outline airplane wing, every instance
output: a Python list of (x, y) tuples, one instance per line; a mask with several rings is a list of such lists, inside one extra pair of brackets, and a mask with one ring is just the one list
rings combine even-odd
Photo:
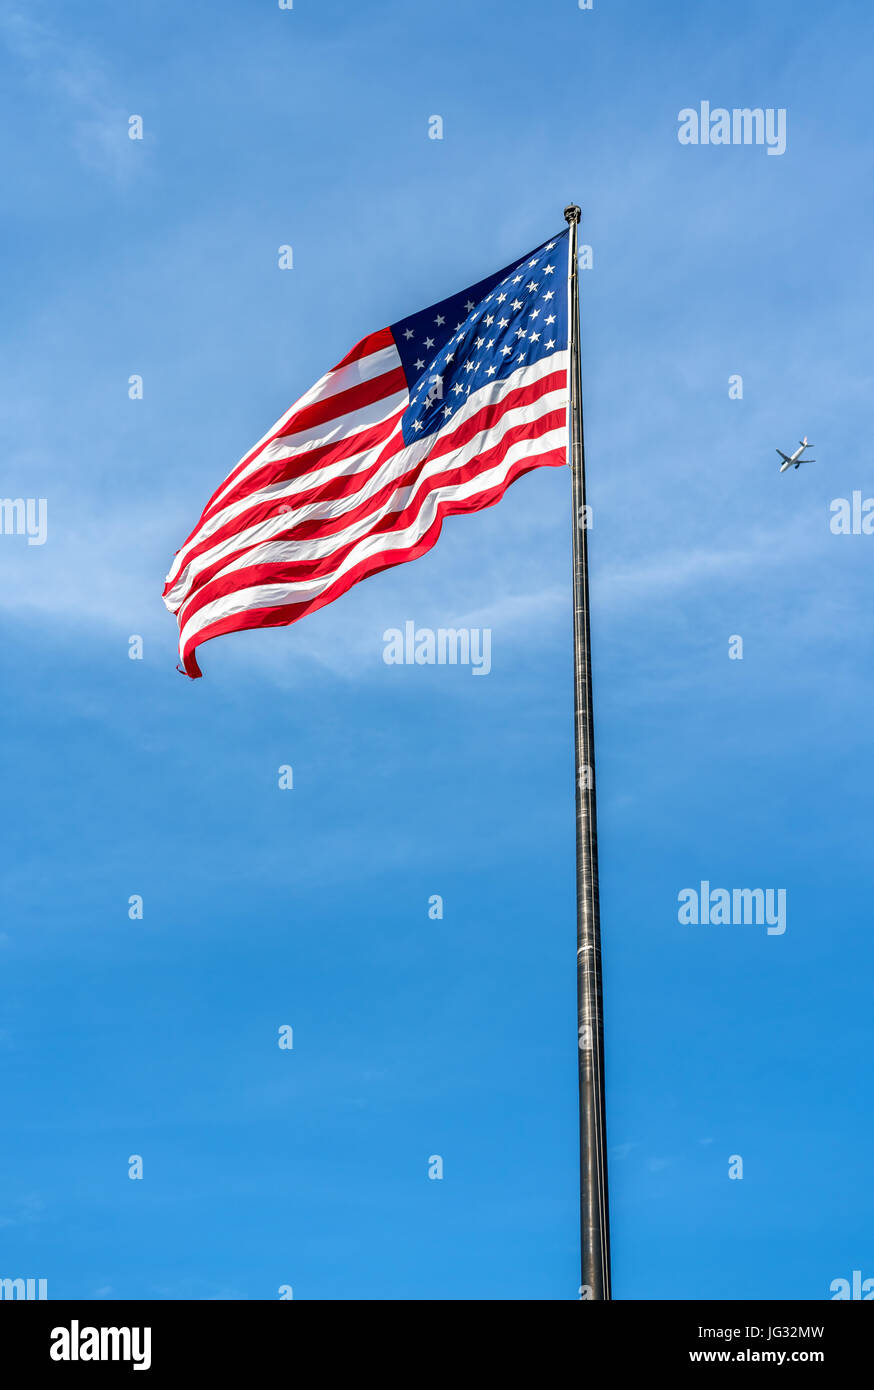
[(775, 450), (780, 456), (786, 462), (790, 461), (790, 456), (788, 456), (782, 451), (778, 449)]

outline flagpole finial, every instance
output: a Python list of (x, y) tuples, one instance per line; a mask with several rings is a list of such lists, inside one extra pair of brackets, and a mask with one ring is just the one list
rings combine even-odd
[(581, 208), (577, 205), (571, 204), (564, 208), (564, 216), (569, 225), (578, 224), (581, 220)]

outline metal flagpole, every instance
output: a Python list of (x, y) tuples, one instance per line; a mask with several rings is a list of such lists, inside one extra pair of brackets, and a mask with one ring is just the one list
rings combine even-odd
[(578, 1000), (578, 1052), (580, 1124), (580, 1213), (581, 1219), (582, 1299), (610, 1300), (611, 1296), (604, 1075), (603, 1023), (594, 743), (587, 543), (587, 525), (580, 352), (577, 230), (581, 215), (580, 207), (571, 204), (563, 212), (569, 227), (569, 317), (570, 459), (572, 471), (573, 521), (574, 694), (576, 767), (577, 968)]

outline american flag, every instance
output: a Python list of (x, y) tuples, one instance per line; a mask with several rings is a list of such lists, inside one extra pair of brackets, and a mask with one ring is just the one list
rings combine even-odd
[(219, 486), (173, 562), (164, 590), (164, 603), (178, 618), (181, 668), (192, 678), (201, 676), (195, 652), (202, 643), (230, 631), (286, 625), (331, 602), (364, 577), (422, 555), (437, 542), (444, 518), (494, 505), (513, 481), (533, 468), (567, 463), (568, 353), (568, 229), (510, 265), (460, 293), (364, 338), (290, 408)]

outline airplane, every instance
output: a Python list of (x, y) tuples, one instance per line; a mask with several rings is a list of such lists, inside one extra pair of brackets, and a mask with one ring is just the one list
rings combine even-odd
[(783, 461), (779, 470), (781, 473), (794, 464), (796, 470), (802, 462), (815, 462), (815, 459), (803, 459), (801, 456), (806, 448), (810, 447), (806, 436), (799, 442), (800, 446), (791, 456), (778, 449), (776, 451), (780, 456)]

